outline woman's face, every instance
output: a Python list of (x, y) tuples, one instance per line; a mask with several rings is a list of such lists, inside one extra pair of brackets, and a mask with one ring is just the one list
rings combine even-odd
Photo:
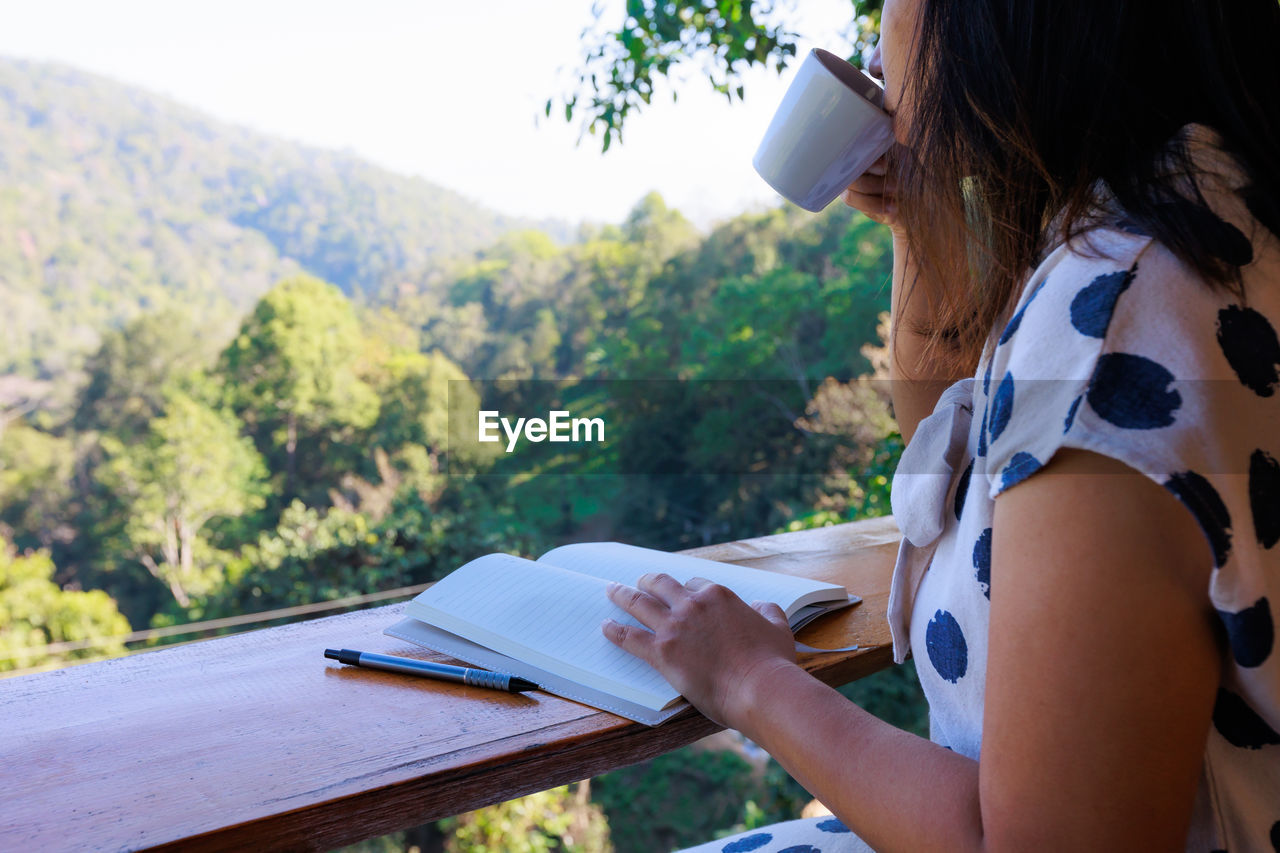
[(894, 116), (895, 134), (900, 141), (904, 138), (910, 105), (903, 102), (903, 86), (908, 70), (914, 63), (914, 40), (918, 29), (920, 9), (924, 0), (884, 0), (881, 21), (880, 36), (868, 62), (868, 72), (885, 82), (885, 110)]

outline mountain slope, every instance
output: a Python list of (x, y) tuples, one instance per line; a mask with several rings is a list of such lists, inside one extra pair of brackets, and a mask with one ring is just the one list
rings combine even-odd
[(349, 294), (374, 293), (401, 277), (417, 278), (446, 258), (470, 253), (523, 223), (485, 210), (438, 186), (378, 168), (347, 154), (314, 149), (222, 123), (153, 93), (60, 65), (0, 58), (0, 269), (0, 316), (5, 317), (6, 333), (0, 340), (0, 371), (52, 377), (75, 367), (103, 330), (144, 311), (175, 302), (193, 310), (212, 327), (225, 328), (277, 279), (303, 268), (338, 285)]

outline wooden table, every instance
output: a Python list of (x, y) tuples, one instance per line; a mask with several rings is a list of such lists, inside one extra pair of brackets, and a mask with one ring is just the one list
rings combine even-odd
[[(0, 681), (0, 791), (0, 850), (35, 851), (180, 847), (184, 849), (327, 849), (581, 779), (650, 758), (712, 733), (717, 727), (692, 710), (653, 728), (543, 693), (509, 694), (342, 666), (322, 657), (324, 647), (343, 647), (428, 658), (432, 654), (382, 634), (404, 607), (396, 604), (101, 662)], [(801, 657), (806, 668), (828, 683), (846, 683), (890, 665), (891, 645), (884, 613), (899, 530), (890, 518), (708, 546), (687, 554), (843, 583), (865, 601), (803, 629), (798, 639), (821, 648), (860, 644), (864, 651)]]

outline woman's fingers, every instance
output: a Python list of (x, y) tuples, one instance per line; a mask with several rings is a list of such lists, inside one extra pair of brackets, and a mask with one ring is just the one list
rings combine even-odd
[(891, 227), (896, 225), (896, 198), (897, 182), (889, 170), (888, 154), (882, 156), (861, 175), (849, 184), (844, 195), (845, 204), (864, 213), (868, 218)]
[(612, 619), (607, 619), (601, 624), (602, 632), (607, 639), (627, 652), (653, 665), (656, 661), (654, 650), (655, 636), (652, 632), (638, 626), (618, 622)]
[(790, 625), (785, 613), (780, 606), (772, 602), (766, 602), (756, 601), (751, 604), (751, 607), (762, 615), (770, 622), (776, 626), (790, 632)]
[(774, 602), (755, 601), (751, 603), (751, 607), (762, 615), (772, 623), (788, 630), (790, 630), (789, 622), (782, 608)]
[(660, 620), (666, 616), (669, 610), (667, 604), (643, 590), (617, 583), (610, 583), (607, 587), (607, 595), (612, 602), (648, 627), (655, 627)]
[[(642, 590), (625, 585), (611, 582), (606, 587), (607, 596), (612, 602), (649, 628), (657, 626), (668, 610), (665, 604)], [(602, 624), (601, 629), (606, 638), (629, 653), (653, 665), (656, 661), (654, 645), (656, 636), (653, 631), (637, 625), (622, 623), (608, 617)]]
[(869, 195), (876, 195), (893, 194), (896, 190), (896, 181), (890, 177), (883, 175), (864, 174), (852, 182), (848, 187)]
[(683, 585), (668, 575), (657, 573), (638, 578), (635, 588), (619, 584), (609, 584), (608, 598), (642, 624), (606, 619), (601, 628), (607, 640), (659, 670), (680, 693), (712, 719), (729, 726), (750, 699), (741, 685), (749, 683), (749, 673), (795, 662), (794, 641), (783, 612), (774, 603), (759, 603), (750, 608), (730, 589), (703, 578), (693, 578)]
[(862, 212), (870, 218), (882, 223), (896, 214), (896, 201), (881, 195), (869, 195), (850, 189), (845, 192), (844, 200), (846, 204)]
[(678, 597), (687, 592), (686, 587), (665, 573), (649, 573), (640, 577), (637, 582), (637, 587), (655, 597), (669, 607), (673, 604)]

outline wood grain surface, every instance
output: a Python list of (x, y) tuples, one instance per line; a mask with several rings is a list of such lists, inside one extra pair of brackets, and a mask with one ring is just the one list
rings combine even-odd
[[(430, 659), (447, 659), (381, 633), (401, 616), (401, 603), (43, 673), (0, 680), (0, 771), (4, 776), (0, 821), (0, 851), (177, 849), (194, 850), (327, 849), (592, 776), (673, 750), (717, 730), (713, 724), (692, 710), (653, 728), (541, 692), (511, 694), (344, 666), (323, 658), (324, 647), (343, 647)], [(889, 581), (900, 533), (891, 517), (687, 550), (691, 555), (842, 583), (865, 600), (859, 606), (824, 617), (801, 631), (797, 639), (818, 648), (862, 644), (864, 651), (801, 656), (804, 666), (827, 683), (845, 683), (890, 665), (891, 643), (885, 618)]]

